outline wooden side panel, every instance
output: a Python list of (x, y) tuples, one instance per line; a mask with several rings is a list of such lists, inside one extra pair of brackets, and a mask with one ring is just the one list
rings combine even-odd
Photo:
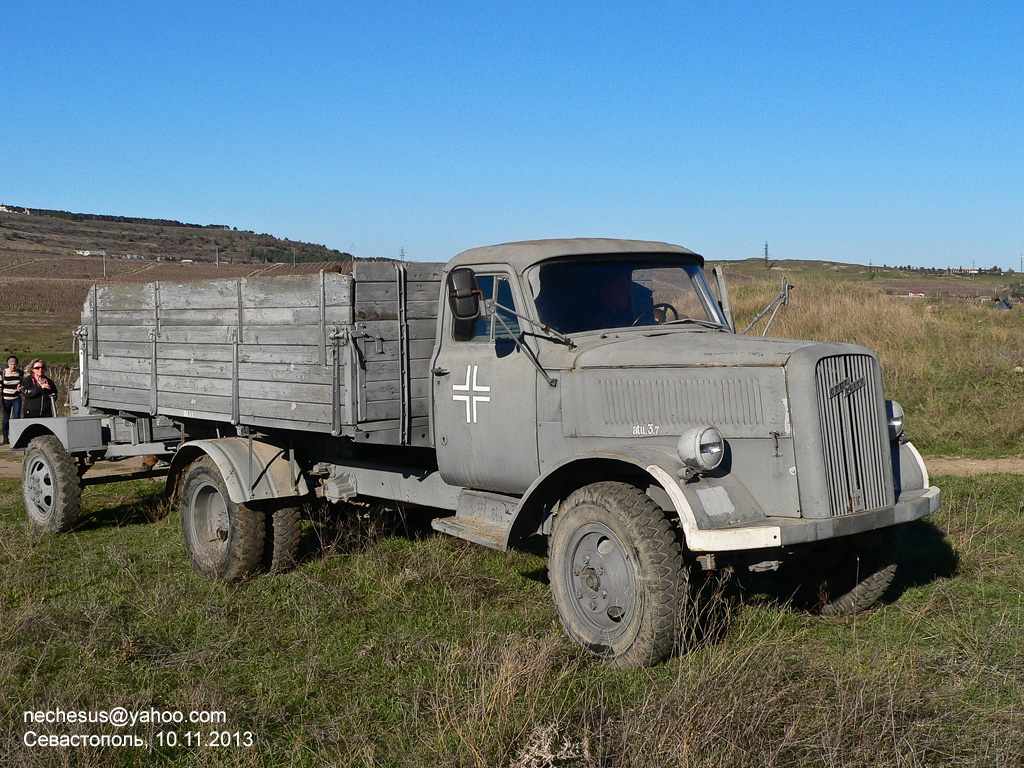
[[(426, 445), (430, 392), (429, 362), (433, 351), (442, 264), (406, 264), (401, 273), (393, 263), (359, 263), (353, 277), (335, 274), (181, 283), (98, 286), (88, 297), (81, 317), (87, 333), (89, 404), (96, 407), (234, 422), (330, 432), (335, 426), (355, 425), (374, 434), (373, 442), (411, 441)], [(332, 333), (347, 329), (346, 344), (339, 345), (341, 368), (335, 372)]]
[(336, 406), (346, 422), (344, 388), (336, 389), (330, 332), (352, 324), (352, 279), (346, 275), (305, 276), (120, 286), (101, 286), (88, 296), (82, 320), (90, 337), (87, 364), (90, 405), (115, 409), (232, 421), (237, 411), (239, 423), (261, 420), (331, 431)]

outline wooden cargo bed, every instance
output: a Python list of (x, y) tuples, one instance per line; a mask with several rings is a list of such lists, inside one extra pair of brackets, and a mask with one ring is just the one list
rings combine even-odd
[(430, 374), (442, 264), (356, 263), (354, 276), (330, 273), (311, 276), (261, 277), (191, 283), (159, 283), (93, 286), (82, 312), (83, 404), (94, 409), (343, 435), (367, 442), (420, 445), (429, 444)]

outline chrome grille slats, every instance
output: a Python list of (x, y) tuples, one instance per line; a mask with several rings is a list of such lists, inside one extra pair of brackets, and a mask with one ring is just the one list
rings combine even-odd
[(871, 356), (851, 354), (821, 358), (816, 367), (815, 378), (830, 514), (837, 516), (887, 505), (888, 446), (878, 420), (878, 404), (881, 398), (875, 361)]

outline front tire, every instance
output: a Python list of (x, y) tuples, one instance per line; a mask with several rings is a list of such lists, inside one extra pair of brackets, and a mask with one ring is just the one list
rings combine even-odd
[(58, 438), (51, 434), (31, 439), (23, 461), (22, 478), (24, 502), (30, 522), (40, 530), (48, 532), (66, 532), (76, 524), (81, 512), (81, 489), (75, 460), (67, 451)]
[(215, 463), (206, 455), (193, 462), (186, 472), (182, 483), (181, 500), (181, 525), (186, 548), (194, 568), (203, 575), (232, 582), (257, 574), (263, 564), (264, 544), (264, 512), (230, 500), (225, 484)]
[(555, 519), (549, 547), (549, 577), (555, 606), (566, 634), (576, 643), (607, 660), (616, 668), (634, 668), (654, 665), (668, 658), (678, 646), (681, 625), (690, 609), (689, 574), (678, 529), (646, 494), (634, 487), (620, 482), (599, 482), (577, 490), (566, 499)]
[(897, 566), (897, 561), (893, 530), (888, 529), (837, 540), (824, 552), (827, 559), (822, 577), (814, 585), (817, 591), (815, 598), (818, 612), (825, 616), (852, 615), (868, 609), (878, 602), (894, 579)]

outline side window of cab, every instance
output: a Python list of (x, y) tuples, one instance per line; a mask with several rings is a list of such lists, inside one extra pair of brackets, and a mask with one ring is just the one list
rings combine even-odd
[[(519, 321), (514, 313), (516, 309), (510, 283), (506, 276), (496, 275), (483, 275), (477, 274), (477, 284), (482, 294), (481, 313), (475, 320), (467, 321), (452, 320), (452, 338), (457, 341), (490, 343), (493, 324), (494, 340), (499, 341), (512, 341), (520, 335)], [(492, 299), (496, 299), (496, 306), (493, 314), (488, 314), (486, 306)]]

